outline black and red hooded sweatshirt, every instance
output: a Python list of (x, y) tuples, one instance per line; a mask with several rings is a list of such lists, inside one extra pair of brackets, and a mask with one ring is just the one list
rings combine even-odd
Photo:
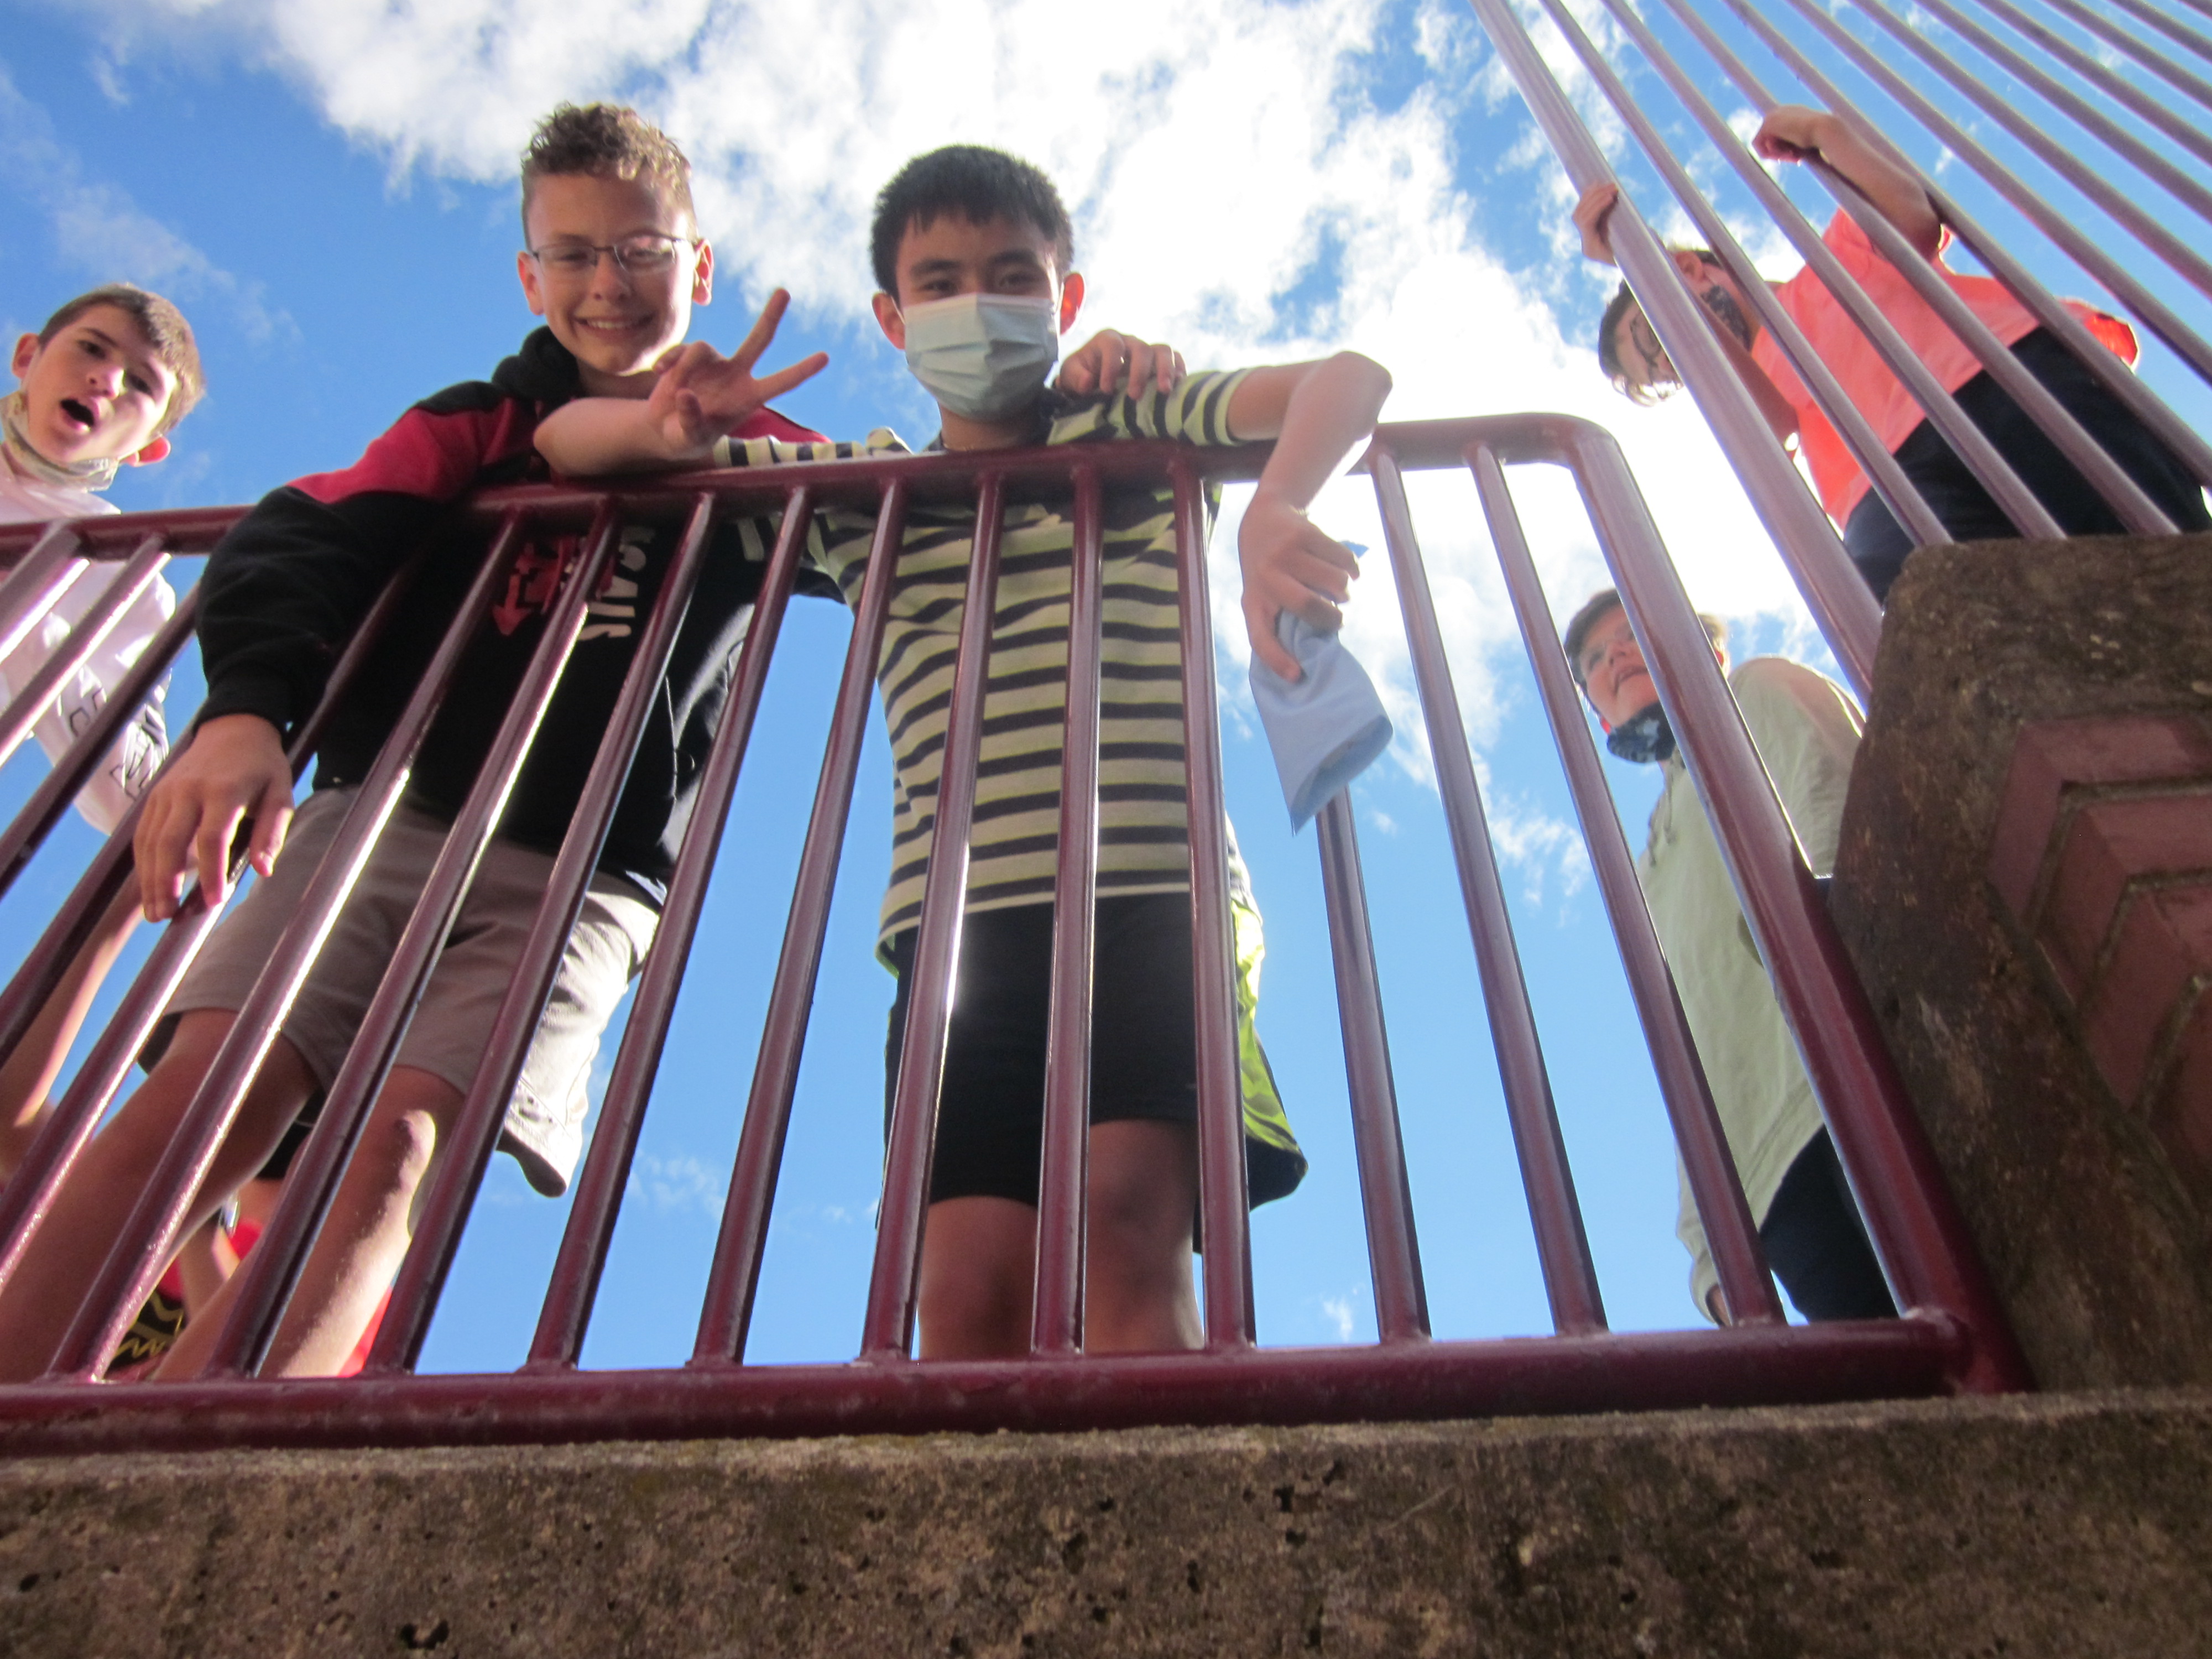
[[(490, 528), (453, 509), (477, 489), (544, 480), (548, 471), (532, 445), (536, 423), (581, 391), (576, 360), (542, 327), (486, 381), (457, 384), (412, 407), (348, 470), (303, 477), (270, 494), (223, 538), (209, 560), (198, 629), (209, 692), (199, 718), (251, 712), (289, 734), (315, 706), (338, 654), (384, 586), (412, 552), (428, 544), (426, 564), (321, 741), (315, 787), (360, 783), (392, 729), (489, 549)], [(599, 865), (661, 899), (695, 802), (699, 774), (721, 716), (763, 570), (744, 557), (732, 525), (719, 526), (620, 800)], [(504, 812), (499, 833), (549, 853), (560, 847), (680, 533), (680, 524), (629, 525)], [(465, 799), (525, 671), (580, 538), (546, 534), (524, 549), (464, 660), (410, 777), (410, 804), (449, 819)], [(740, 435), (820, 442), (818, 435), (765, 409), (737, 429)]]

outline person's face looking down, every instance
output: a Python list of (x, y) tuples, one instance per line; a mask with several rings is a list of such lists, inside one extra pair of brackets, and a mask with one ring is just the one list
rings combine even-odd
[[(1640, 307), (1631, 305), (1615, 325), (1614, 349), (1630, 392), (1639, 397), (1661, 398), (1680, 386), (1680, 377)], [(1676, 250), (1674, 258), (1692, 292), (1728, 337), (1748, 351), (1757, 334), (1742, 295), (1723, 270), (1692, 250)]]
[(1656, 687), (1645, 664), (1624, 608), (1615, 606), (1591, 629), (1582, 641), (1575, 665), (1590, 703), (1608, 731), (1617, 728), (1658, 701)]

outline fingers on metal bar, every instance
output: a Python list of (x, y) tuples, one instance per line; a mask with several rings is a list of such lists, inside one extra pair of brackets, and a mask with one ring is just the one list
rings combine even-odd
[(1603, 1305), (1494, 855), (1470, 753), (1397, 462), (1380, 442), (1370, 453), (1370, 467), (1407, 630), (1409, 646), (1482, 987), (1504, 1094), (1555, 1328), (1564, 1333), (1588, 1333), (1605, 1328)]
[(1783, 1317), (1753, 1221), (1600, 763), (1498, 454), (1489, 445), (1476, 445), (1468, 459), (1562, 764), (1661, 1091), (1723, 1291), (1739, 1322), (1774, 1322)]
[[(884, 490), (840, 683), (754, 1073), (695, 1340), (693, 1363), (712, 1364), (743, 1359), (826, 929), (905, 526), (907, 485), (895, 479)], [(708, 769), (708, 799), (719, 799), (720, 740)], [(734, 757), (727, 763), (734, 783)]]

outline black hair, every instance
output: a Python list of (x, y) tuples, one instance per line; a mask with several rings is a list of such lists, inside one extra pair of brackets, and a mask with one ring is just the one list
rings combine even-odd
[(979, 225), (998, 217), (1027, 224), (1052, 240), (1060, 274), (1065, 276), (1073, 261), (1073, 231), (1069, 216), (1051, 179), (1034, 165), (1000, 150), (975, 145), (950, 145), (916, 157), (906, 163), (878, 195), (871, 236), (873, 274), (881, 291), (896, 295), (896, 252), (908, 229), (924, 229), (946, 214), (957, 214)]

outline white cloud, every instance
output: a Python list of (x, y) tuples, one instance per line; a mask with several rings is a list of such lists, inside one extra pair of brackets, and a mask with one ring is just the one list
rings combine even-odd
[[(1389, 108), (1369, 95), (1362, 65), (1387, 15), (1386, 0), (1221, 1), (1127, 0), (1111, 14), (1036, 0), (830, 0), (801, 8), (711, 0), (612, 0), (589, 9), (472, 0), (398, 8), (367, 0), (112, 0), (110, 26), (126, 51), (135, 29), (216, 40), (293, 80), (331, 122), (401, 170), (489, 181), (507, 178), (535, 118), (561, 98), (627, 97), (664, 123), (694, 157), (701, 212), (728, 275), (755, 293), (783, 283), (817, 321), (846, 327), (872, 352), (865, 243), (872, 192), (906, 157), (950, 140), (996, 143), (1030, 156), (1055, 175), (1075, 214), (1091, 319), (1179, 343), (1194, 363), (1280, 360), (1351, 346), (1394, 370), (1393, 420), (1547, 408), (1614, 427), (1695, 599), (1735, 616), (1796, 608), (1794, 592), (1717, 447), (1689, 404), (1632, 410), (1605, 386), (1585, 341), (1597, 288), (1565, 252), (1541, 271), (1515, 271), (1480, 240), (1474, 189), (1499, 191), (1560, 224), (1572, 193), (1540, 138), (1493, 157), (1458, 155), (1462, 118), (1515, 98), (1469, 14), (1443, 0), (1423, 0), (1412, 22), (1429, 78)], [(1469, 736), (1492, 742), (1505, 713), (1504, 670), (1519, 641), (1465, 475), (1412, 479), (1423, 549)], [(1369, 485), (1351, 479), (1324, 498), (1322, 521), (1375, 547), (1347, 633), (1401, 727), (1396, 763), (1425, 778), (1427, 754)], [(1513, 484), (1535, 560), (1561, 620), (1604, 575), (1574, 490), (1541, 468), (1516, 468)], [(1536, 39), (1608, 151), (1626, 142), (1595, 88), (1547, 25)], [(1228, 660), (1241, 671), (1244, 648), (1233, 604), (1216, 602)], [(1214, 571), (1233, 594), (1233, 564), (1218, 549)], [(1595, 14), (1583, 21), (1604, 41), (1613, 25)]]
[(714, 1170), (695, 1156), (684, 1154), (665, 1158), (642, 1152), (635, 1159), (625, 1194), (625, 1202), (641, 1202), (662, 1213), (701, 1214), (712, 1222), (722, 1214), (726, 1176)]
[(297, 332), (289, 316), (265, 306), (261, 286), (226, 270), (113, 185), (86, 177), (81, 160), (58, 139), (46, 111), (21, 91), (0, 63), (0, 175), (33, 202), (46, 216), (61, 258), (97, 282), (132, 281), (183, 301), (213, 300), (226, 303), (249, 338), (258, 343)]
[(1339, 1341), (1348, 1342), (1352, 1340), (1355, 1328), (1355, 1312), (1352, 1297), (1348, 1295), (1322, 1298), (1321, 1305), (1322, 1313), (1334, 1328)]

